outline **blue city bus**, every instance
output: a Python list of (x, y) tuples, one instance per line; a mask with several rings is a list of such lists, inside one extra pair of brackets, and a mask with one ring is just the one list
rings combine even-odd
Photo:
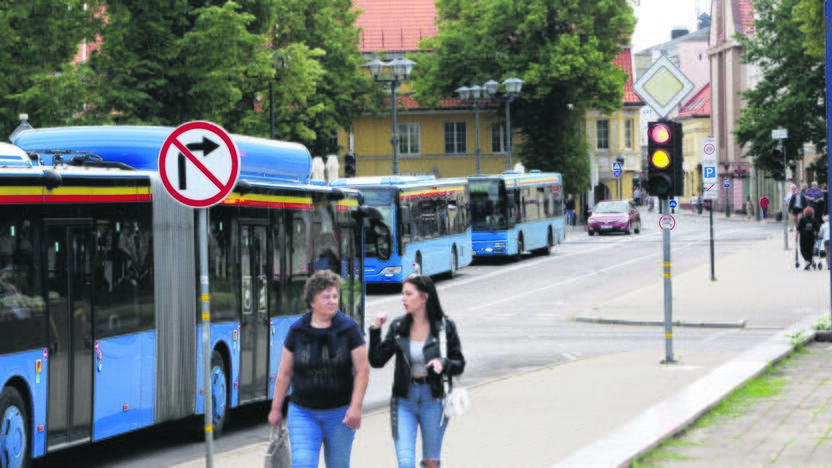
[[(27, 466), (31, 460), (62, 448), (93, 442), (170, 420), (203, 414), (202, 356), (195, 211), (180, 204), (166, 193), (156, 169), (158, 153), (171, 127), (77, 127), (25, 131), (0, 149), (0, 458), (3, 466)], [(331, 188), (310, 182), (311, 157), (302, 145), (232, 135), (241, 155), (241, 176), (232, 194), (223, 203), (208, 209), (212, 388), (213, 432), (220, 433), (229, 410), (245, 403), (271, 399), (284, 338), (292, 322), (307, 310), (302, 292), (306, 278), (317, 269), (330, 269), (342, 275), (341, 310), (364, 326), (363, 260), (364, 218), (370, 211), (363, 208), (358, 191)], [(383, 225), (367, 232), (385, 237), (373, 245), (382, 254), (391, 241)]]
[(542, 173), (533, 171), (529, 173), (517, 173), (509, 172), (492, 176), (468, 177), (471, 200), (471, 215), (473, 234), (473, 256), (478, 257), (505, 256), (519, 260), (526, 250), (546, 255), (550, 253), (552, 247), (565, 240), (562, 179), (559, 173)]
[(380, 211), (385, 226), (390, 226), (393, 240), (392, 253), (388, 260), (381, 259), (369, 244), (365, 251), (364, 278), (367, 283), (400, 283), (415, 271), (428, 275), (446, 274), (453, 278), (459, 269), (469, 265), (472, 261), (468, 182), (465, 178), (437, 179), (432, 176), (388, 176), (339, 179), (332, 182), (331, 186), (356, 188), (361, 191), (366, 205)]

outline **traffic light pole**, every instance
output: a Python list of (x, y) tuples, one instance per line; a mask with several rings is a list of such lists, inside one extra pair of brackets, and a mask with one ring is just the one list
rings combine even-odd
[[(665, 340), (665, 359), (661, 362), (664, 364), (672, 364), (676, 362), (673, 355), (672, 310), (672, 291), (671, 262), (670, 236), (671, 226), (667, 224), (663, 223), (662, 227), (663, 247), (663, 266), (664, 288), (664, 318)], [(660, 198), (661, 211), (664, 215), (669, 217), (669, 198)]]
[[(783, 215), (783, 230), (784, 246), (784, 250), (789, 250), (788, 233), (788, 220), (789, 216), (788, 209), (788, 204), (785, 200), (786, 191), (785, 177), (783, 177), (784, 180), (781, 180), (781, 188), (783, 209), (782, 211)], [(782, 151), (783, 156), (784, 168), (784, 176), (785, 176), (785, 168), (787, 167), (787, 163), (785, 150)], [(778, 142), (778, 146), (783, 149), (783, 140), (779, 138)]]

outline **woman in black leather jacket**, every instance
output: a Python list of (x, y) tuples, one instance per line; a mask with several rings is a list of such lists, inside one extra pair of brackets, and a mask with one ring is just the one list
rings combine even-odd
[[(443, 417), (442, 400), (445, 396), (442, 379), (462, 374), (465, 364), (456, 324), (444, 315), (434, 284), (427, 275), (415, 275), (407, 278), (403, 283), (402, 300), (406, 314), (393, 320), (383, 341), (381, 337), (381, 328), (387, 320), (387, 314), (378, 314), (370, 331), (369, 361), (372, 367), (381, 368), (395, 353), (396, 363), (391, 403), (391, 422), (399, 468), (416, 467), (416, 431), (421, 425), (422, 445), (422, 466), (433, 468), (439, 467), (442, 441), (448, 420)], [(439, 333), (443, 323), (446, 328), (447, 340), (447, 356), (443, 358), (440, 353)]]

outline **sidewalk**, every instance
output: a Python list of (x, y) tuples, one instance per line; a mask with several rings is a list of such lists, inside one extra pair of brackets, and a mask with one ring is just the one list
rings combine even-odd
[[(791, 251), (784, 251), (777, 235), (720, 259), (716, 282), (710, 282), (706, 265), (673, 277), (674, 316), (684, 324), (732, 324), (771, 330), (771, 338), (744, 352), (676, 346), (677, 365), (660, 365), (665, 350), (660, 345), (653, 351), (635, 351), (584, 359), (492, 381), (470, 388), (472, 404), (470, 411), (449, 426), (443, 453), (443, 466), (469, 468), (513, 466), (532, 467), (565, 466), (621, 466), (681, 430), (740, 385), (789, 353), (793, 345), (791, 336), (810, 328), (820, 315), (829, 313), (829, 272), (795, 271)], [(358, 468), (387, 468), (396, 465), (386, 407), (366, 414), (354, 445), (352, 465)], [(602, 303), (577, 318), (629, 322), (648, 322), (662, 316), (662, 284), (658, 282), (615, 301)], [(214, 455), (217, 467), (255, 466), (263, 464), (267, 430), (261, 440), (244, 447)], [(753, 297), (737, 297), (736, 290), (755, 290)], [(180, 466), (203, 467), (202, 459)]]

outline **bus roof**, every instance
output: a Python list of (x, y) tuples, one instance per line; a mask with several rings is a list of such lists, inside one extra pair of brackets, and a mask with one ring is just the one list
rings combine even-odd
[[(54, 156), (47, 151), (66, 151), (78, 153), (91, 153), (101, 156), (104, 161), (124, 163), (136, 169), (156, 171), (159, 152), (165, 139), (173, 132), (174, 128), (145, 126), (88, 126), (35, 129), (21, 132), (13, 143), (25, 151), (38, 152), (44, 165), (54, 165)], [(282, 181), (305, 184), (309, 182), (311, 171), (311, 156), (307, 148), (300, 144), (236, 135), (230, 135), (240, 151), (241, 163), (240, 178), (253, 181)], [(71, 159), (72, 154), (62, 155), (63, 159)]]
[(492, 175), (471, 177), (468, 179), (475, 180), (481, 180), (485, 179), (498, 180), (504, 180), (508, 186), (513, 186), (536, 185), (549, 183), (562, 184), (562, 177), (560, 173), (554, 173), (532, 172), (528, 173), (506, 172), (505, 173)]
[(432, 175), (425, 175), (423, 176), (370, 176), (350, 178), (342, 178), (331, 181), (330, 185), (335, 186), (396, 186), (413, 184), (426, 181), (433, 181), (438, 180)]
[(27, 153), (17, 146), (11, 144), (0, 142), (0, 167), (7, 168), (28, 168), (33, 166), (32, 162)]

